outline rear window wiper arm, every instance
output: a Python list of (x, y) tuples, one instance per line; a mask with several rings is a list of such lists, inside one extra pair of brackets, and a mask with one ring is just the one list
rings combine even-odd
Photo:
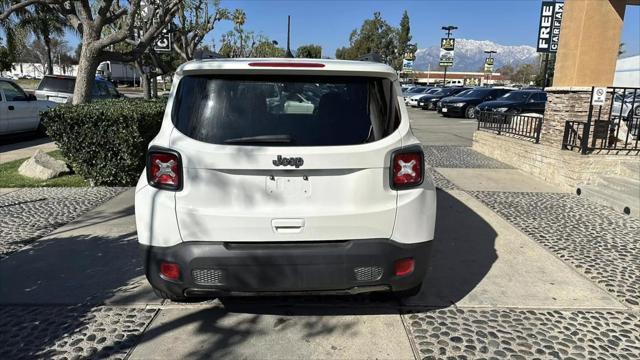
[(270, 143), (275, 144), (290, 143), (293, 141), (289, 135), (261, 135), (263, 136), (242, 137), (238, 138), (234, 138), (228, 139), (223, 142), (226, 144), (236, 144), (259, 143)]

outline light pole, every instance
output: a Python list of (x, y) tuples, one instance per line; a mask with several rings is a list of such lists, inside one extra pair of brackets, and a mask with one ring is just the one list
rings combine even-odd
[(285, 57), (288, 58), (292, 58), (294, 57), (290, 49), (290, 16), (288, 16), (288, 20), (287, 39), (287, 47)]
[[(447, 32), (447, 39), (449, 39), (452, 31), (458, 29), (458, 27), (449, 25), (450, 26), (442, 26), (441, 29)], [(448, 66), (444, 66), (444, 72), (443, 87), (446, 87), (446, 79)]]
[[(493, 59), (492, 55), (495, 54), (497, 54), (497, 51), (491, 50), (485, 50), (484, 53), (488, 54), (489, 58), (489, 59)], [(491, 76), (493, 69), (491, 68), (489, 72), (488, 78), (488, 82), (492, 81), (491, 80)], [(490, 66), (493, 67), (493, 62), (488, 62), (492, 65)]]

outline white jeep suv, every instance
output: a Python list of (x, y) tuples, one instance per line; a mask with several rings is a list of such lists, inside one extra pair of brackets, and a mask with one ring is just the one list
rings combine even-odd
[(418, 292), (428, 266), (435, 225), (436, 193), (431, 175), (425, 172), (423, 148), (413, 135), (395, 71), (386, 65), (368, 62), (300, 59), (228, 59), (187, 62), (177, 69), (161, 129), (148, 148), (146, 168), (136, 188), (135, 208), (138, 237), (144, 255), (147, 277), (159, 296), (180, 301), (190, 297), (268, 294), (348, 294), (388, 290), (404, 296)]

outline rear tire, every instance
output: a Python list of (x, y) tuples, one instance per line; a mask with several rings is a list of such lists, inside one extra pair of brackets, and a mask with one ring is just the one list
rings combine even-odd
[(176, 302), (185, 302), (187, 301), (187, 297), (183, 296), (178, 296), (167, 293), (154, 287), (153, 286), (153, 290), (156, 295), (157, 296), (163, 299), (167, 299)]
[(394, 292), (393, 291), (393, 296), (397, 299), (399, 300), (414, 296), (420, 293), (422, 284), (422, 282), (412, 288), (400, 291)]

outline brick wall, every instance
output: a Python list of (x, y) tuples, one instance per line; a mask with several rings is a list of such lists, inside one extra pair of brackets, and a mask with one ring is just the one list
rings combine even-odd
[(505, 136), (500, 136), (486, 131), (476, 131), (473, 140), (473, 149), (485, 155), (496, 159), (553, 184), (557, 185), (565, 190), (571, 190), (580, 184), (596, 183), (601, 176), (622, 174), (621, 164), (631, 162), (640, 163), (640, 157), (634, 156), (596, 154), (592, 155), (581, 155), (576, 151), (561, 150), (558, 142), (551, 145), (539, 144)]
[[(546, 145), (560, 149), (562, 144), (565, 125), (566, 121), (581, 121), (586, 122), (588, 119), (592, 88), (588, 87), (551, 87), (544, 90), (547, 92), (548, 100), (545, 108), (544, 119), (541, 134), (540, 143)], [(599, 112), (602, 120), (607, 120), (611, 103), (611, 93), (609, 93), (604, 106), (601, 108), (595, 106), (591, 129), (591, 136), (594, 129), (593, 122), (598, 119)]]

